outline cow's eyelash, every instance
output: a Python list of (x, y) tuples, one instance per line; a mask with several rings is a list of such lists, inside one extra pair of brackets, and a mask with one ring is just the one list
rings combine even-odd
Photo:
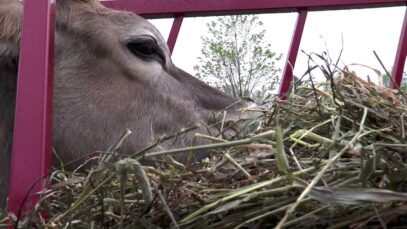
[(149, 61), (156, 60), (160, 62), (160, 63), (164, 63), (165, 59), (163, 54), (155, 39), (149, 38), (139, 38), (141, 39), (137, 39), (129, 41), (126, 45), (126, 46), (131, 53), (141, 59), (145, 61)]
[(142, 58), (151, 58), (155, 53), (156, 45), (153, 40), (137, 40), (139, 41), (134, 41), (130, 42), (127, 44), (127, 48), (135, 55)]

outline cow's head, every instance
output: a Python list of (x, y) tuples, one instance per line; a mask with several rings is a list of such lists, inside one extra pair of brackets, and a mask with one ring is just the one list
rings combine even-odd
[[(166, 43), (156, 28), (146, 20), (132, 13), (112, 10), (104, 7), (98, 2), (93, 0), (66, 0), (57, 2), (57, 9), (55, 57), (55, 76), (53, 116), (53, 144), (61, 159), (66, 162), (74, 160), (94, 151), (102, 151), (108, 148), (125, 129), (130, 129), (133, 133), (122, 147), (122, 153), (132, 153), (150, 144), (154, 139), (165, 134), (175, 133), (181, 129), (199, 123), (213, 122), (217, 112), (227, 110), (230, 117), (236, 117), (240, 108), (248, 105), (209, 86), (178, 68), (172, 63)], [(0, 0), (0, 4), (8, 5), (13, 13), (0, 11), (0, 19), (4, 18), (0, 23), (0, 52), (18, 55), (18, 50), (22, 7), (20, 1)], [(174, 144), (178, 146), (189, 139), (183, 139)], [(6, 21), (13, 20), (12, 25)]]

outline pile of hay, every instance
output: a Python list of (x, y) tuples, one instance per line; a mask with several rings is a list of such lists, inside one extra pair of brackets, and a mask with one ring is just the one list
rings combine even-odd
[(157, 167), (142, 167), (136, 160), (129, 158), (116, 161), (110, 153), (120, 152), (120, 142), (126, 138), (126, 134), (111, 148), (103, 159), (102, 166), (87, 173), (69, 173), (59, 170), (52, 173), (50, 181), (52, 185), (42, 193), (43, 198), (33, 211), (25, 218), (20, 218), (20, 226), (35, 226), (39, 228), (271, 228), (404, 228), (407, 223), (407, 140), (406, 136), (407, 120), (407, 96), (400, 91), (384, 88), (362, 80), (346, 70), (333, 79), (321, 84), (297, 84), (285, 102), (275, 102), (265, 115), (255, 120), (244, 121), (244, 130), (235, 130), (236, 135), (227, 140), (214, 136), (197, 136), (211, 140), (213, 144), (155, 153), (145, 153), (145, 157), (178, 153), (191, 153), (208, 148), (214, 156), (204, 161), (202, 168), (193, 170), (189, 164), (184, 165), (172, 160)]

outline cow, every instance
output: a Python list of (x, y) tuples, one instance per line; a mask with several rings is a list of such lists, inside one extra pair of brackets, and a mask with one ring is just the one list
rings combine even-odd
[[(232, 120), (248, 104), (207, 85), (174, 65), (171, 60), (167, 45), (157, 29), (145, 19), (130, 12), (112, 10), (105, 7), (96, 0), (57, 0), (57, 9), (54, 68), (53, 117), (53, 131), (52, 144), (61, 161), (66, 163), (78, 159), (91, 152), (106, 150), (125, 129), (130, 129), (134, 134), (127, 139), (120, 149), (120, 153), (131, 154), (149, 145), (153, 140), (162, 135), (175, 133), (181, 129), (199, 123), (212, 123), (216, 121), (215, 113), (226, 109)], [(0, 0), (0, 175), (0, 206), (4, 206), (8, 188), (12, 143), (18, 69), (20, 36), (22, 21), (23, 3), (17, 0)], [(163, 147), (179, 147), (188, 143), (192, 139), (184, 138)]]

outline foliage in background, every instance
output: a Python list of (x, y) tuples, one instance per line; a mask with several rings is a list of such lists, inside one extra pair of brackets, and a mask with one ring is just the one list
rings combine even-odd
[(238, 97), (249, 97), (258, 102), (260, 102), (272, 93), (277, 84), (278, 75), (281, 70), (274, 65), (282, 57), (271, 50), (271, 45), (264, 40), (265, 30), (261, 28), (263, 24), (256, 15), (234, 15), (232, 16), (220, 17), (213, 21), (207, 24), (208, 30), (208, 35), (202, 38), (203, 47), (201, 51), (202, 55), (198, 58), (200, 63), (194, 67), (196, 74), (199, 78), (207, 83), (220, 89), (231, 95)]

